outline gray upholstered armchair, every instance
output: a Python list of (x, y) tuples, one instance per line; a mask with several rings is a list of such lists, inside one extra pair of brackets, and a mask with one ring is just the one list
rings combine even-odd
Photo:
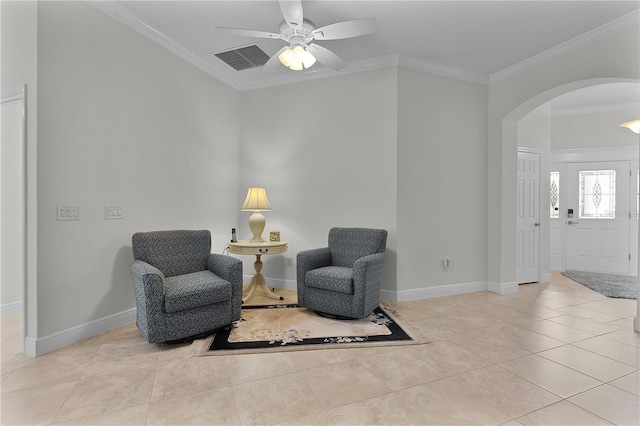
[(176, 230), (170, 231), (140, 232), (133, 235), (132, 242), (134, 261), (130, 267), (135, 293), (137, 309), (137, 326), (145, 338), (151, 343), (158, 343), (187, 338), (227, 325), (240, 318), (242, 302), (242, 262), (236, 258), (211, 253), (211, 235), (209, 231)]
[(370, 314), (379, 305), (379, 292), (384, 263), (384, 253), (386, 246), (387, 230), (360, 228), (332, 228), (329, 233), (328, 247), (299, 252), (297, 256), (297, 280), (298, 304), (318, 312), (349, 318), (362, 318)]

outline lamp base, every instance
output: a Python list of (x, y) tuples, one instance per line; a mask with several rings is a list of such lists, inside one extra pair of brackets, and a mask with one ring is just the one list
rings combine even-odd
[(265, 242), (261, 235), (264, 230), (266, 224), (266, 220), (264, 216), (258, 210), (250, 216), (249, 221), (249, 227), (254, 237), (249, 241), (252, 243), (261, 243)]

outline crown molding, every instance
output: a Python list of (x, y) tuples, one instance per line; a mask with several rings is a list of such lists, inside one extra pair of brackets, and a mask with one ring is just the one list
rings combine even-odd
[(464, 69), (433, 63), (423, 59), (398, 54), (352, 62), (339, 72), (326, 68), (320, 68), (303, 72), (287, 73), (276, 77), (247, 82), (240, 82), (224, 73), (155, 28), (116, 2), (105, 0), (85, 0), (90, 4), (129, 27), (142, 34), (179, 57), (229, 86), (239, 91), (253, 90), (302, 82), (394, 66), (400, 66), (479, 84), (492, 85), (597, 41), (638, 24), (640, 20), (640, 11), (636, 11), (619, 18), (543, 52), (490, 75)]
[(626, 29), (639, 24), (640, 20), (640, 11), (634, 11), (592, 30), (560, 44), (547, 50), (490, 75), (489, 81), (489, 85), (495, 84), (538, 66), (583, 47), (615, 34)]
[(140, 33), (184, 60), (238, 91), (245, 91), (273, 87), (325, 78), (394, 66), (401, 66), (427, 72), (486, 85), (489, 79), (487, 75), (457, 68), (432, 63), (418, 58), (402, 56), (398, 54), (351, 62), (339, 72), (326, 68), (322, 68), (300, 72), (286, 73), (276, 77), (247, 82), (240, 82), (230, 77), (199, 57), (134, 14), (116, 2), (105, 0), (85, 0), (90, 4), (105, 13), (127, 26)]
[(571, 116), (578, 115), (602, 113), (624, 111), (638, 111), (638, 102), (633, 102), (631, 103), (625, 103), (609, 104), (580, 107), (556, 109), (552, 109), (551, 113), (551, 117)]
[(86, 0), (88, 3), (122, 23), (147, 37), (158, 44), (189, 63), (233, 88), (238, 89), (238, 83), (221, 72), (210, 64), (199, 57), (156, 29), (122, 6), (119, 3), (107, 0)]
[(399, 65), (405, 67), (417, 70), (440, 75), (466, 81), (486, 85), (489, 83), (489, 77), (487, 74), (471, 71), (464, 69), (433, 63), (423, 59), (404, 55), (400, 55)]

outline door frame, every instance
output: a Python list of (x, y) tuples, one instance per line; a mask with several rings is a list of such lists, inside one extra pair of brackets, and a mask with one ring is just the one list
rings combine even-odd
[[(517, 147), (517, 153), (525, 153), (538, 155), (538, 192), (536, 195), (536, 200), (538, 212), (538, 217), (539, 223), (537, 235), (538, 241), (537, 248), (538, 254), (537, 277), (539, 283), (543, 280), (543, 267), (542, 256), (544, 244), (546, 244), (545, 233), (542, 232), (543, 226), (549, 222), (543, 221), (542, 212), (544, 211), (542, 208), (542, 188), (545, 181), (547, 184), (544, 188), (548, 188), (548, 179), (543, 176), (544, 163), (544, 152), (538, 149), (523, 147)], [(517, 268), (516, 270), (516, 283), (518, 284), (519, 279), (517, 275)], [(516, 220), (516, 229), (517, 227), (517, 218)], [(516, 259), (519, 257), (516, 253)]]
[[(640, 159), (640, 153), (637, 146), (623, 146), (619, 147), (610, 147), (588, 148), (569, 149), (551, 150), (551, 163), (556, 164), (560, 167), (560, 189), (561, 197), (566, 196), (567, 190), (566, 173), (567, 175), (567, 163), (574, 163), (604, 162), (613, 161), (630, 161), (632, 168), (635, 163), (637, 165)], [(562, 268), (566, 271), (566, 238), (564, 238), (562, 250)], [(566, 236), (566, 216), (563, 216), (561, 224), (561, 232)], [(562, 206), (567, 204), (561, 201)], [(629, 247), (633, 251), (634, 247)], [(633, 198), (630, 202), (634, 202)]]
[(21, 228), (23, 269), (22, 274), (22, 301), (21, 305), (22, 323), (22, 352), (25, 353), (26, 347), (26, 337), (28, 333), (28, 299), (27, 276), (28, 271), (27, 228), (27, 127), (26, 94), (27, 86), (23, 85), (24, 86), (12, 89), (1, 90), (0, 95), (0, 105), (6, 105), (20, 102), (22, 111), (21, 124), (21, 152), (22, 174), (21, 203), (22, 213)]

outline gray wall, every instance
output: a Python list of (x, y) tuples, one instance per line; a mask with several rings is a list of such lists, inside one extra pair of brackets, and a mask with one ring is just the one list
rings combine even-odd
[(489, 205), (493, 210), (488, 218), (488, 280), (501, 286), (515, 283), (515, 232), (516, 166), (518, 139), (518, 121), (538, 107), (556, 97), (578, 89), (600, 84), (623, 82), (637, 82), (640, 78), (640, 26), (636, 25), (612, 35), (492, 85), (489, 91), (489, 143), (488, 147), (489, 171), (488, 189)]
[[(501, 284), (515, 276), (515, 142), (503, 134), (502, 120), (518, 108), (528, 108), (516, 121), (554, 96), (546, 92), (539, 102), (534, 98), (541, 93), (578, 80), (611, 77), (638, 78), (638, 60), (617, 54), (621, 46), (638, 46), (637, 26), (490, 87), (401, 68), (390, 68), (239, 94), (84, 2), (42, 3), (37, 4), (37, 101), (37, 132), (29, 135), (30, 148), (37, 147), (37, 222), (37, 257), (37, 275), (37, 300), (38, 336), (44, 336), (127, 310), (135, 305), (127, 266), (131, 260), (130, 237), (134, 231), (175, 228), (207, 228), (213, 230), (215, 252), (222, 248), (232, 226), (238, 228), (240, 238), (248, 238), (248, 213), (238, 211), (248, 185), (265, 185), (274, 211), (266, 212), (267, 230), (278, 229), (290, 244), (290, 256), (303, 249), (325, 244), (330, 226), (369, 226), (389, 229), (389, 253), (383, 288), (400, 291), (491, 280)], [(284, 267), (284, 255), (265, 261), (265, 276), (293, 281), (295, 269)], [(56, 222), (55, 209), (57, 204), (80, 205), (81, 221)], [(122, 205), (126, 216), (122, 221), (105, 221), (104, 205)], [(22, 76), (35, 86), (35, 61), (30, 61)], [(452, 270), (441, 270), (441, 258), (452, 258)], [(251, 260), (246, 259), (245, 274), (252, 273)], [(27, 21), (33, 24), (33, 4)], [(33, 42), (26, 51), (35, 52)]]
[[(294, 257), (299, 250), (326, 246), (329, 229), (334, 226), (383, 228), (388, 230), (387, 253), (382, 285), (384, 289), (396, 290), (396, 202), (397, 74), (394, 67), (285, 86), (242, 93), (241, 167), (240, 180), (243, 192), (249, 186), (265, 186), (273, 212), (263, 213), (267, 219), (267, 230), (281, 230), (281, 238), (289, 242), (289, 252), (285, 255)], [(284, 256), (271, 256), (265, 259), (264, 271), (267, 276), (295, 281), (295, 267), (284, 267)], [(241, 213), (239, 238), (250, 238), (247, 222), (249, 213)], [(248, 260), (244, 266), (245, 274), (254, 270)]]
[(627, 146), (636, 146), (638, 142), (638, 136), (627, 129), (619, 127), (621, 123), (632, 120), (638, 116), (638, 109), (625, 110), (553, 117), (551, 121), (551, 130), (552, 146), (553, 150), (566, 149)]
[(37, 68), (37, 35), (38, 3), (34, 1), (0, 1), (1, 37), (0, 37), (2, 57), (0, 75), (0, 89), (5, 90), (12, 90), (26, 85), (26, 103), (27, 107), (26, 126), (26, 176), (30, 191), (26, 193), (27, 201), (26, 223), (27, 227), (27, 257), (29, 261), (26, 266), (27, 294), (30, 310), (25, 312), (23, 300), (23, 313), (26, 313), (28, 329), (26, 335), (37, 336), (37, 281), (38, 277), (37, 262), (37, 141), (38, 134), (37, 117), (37, 81), (38, 77)]
[[(487, 206), (487, 121), (486, 110), (488, 87), (481, 85), (404, 68), (399, 68), (398, 145), (398, 290), (408, 290), (455, 284), (466, 284), (486, 281)], [(442, 270), (443, 257), (451, 258), (451, 265), (448, 271)]]
[[(212, 230), (214, 246), (228, 239), (229, 228), (236, 225), (237, 211), (228, 207), (240, 204), (237, 179), (239, 168), (239, 94), (85, 2), (40, 2), (38, 17), (38, 131), (38, 299), (38, 335), (43, 336), (135, 307), (128, 265), (132, 261), (131, 236), (136, 231), (183, 228)], [(81, 220), (68, 222), (56, 221), (56, 208), (58, 204), (80, 206)], [(105, 220), (104, 205), (121, 205), (124, 210), (124, 220)]]

